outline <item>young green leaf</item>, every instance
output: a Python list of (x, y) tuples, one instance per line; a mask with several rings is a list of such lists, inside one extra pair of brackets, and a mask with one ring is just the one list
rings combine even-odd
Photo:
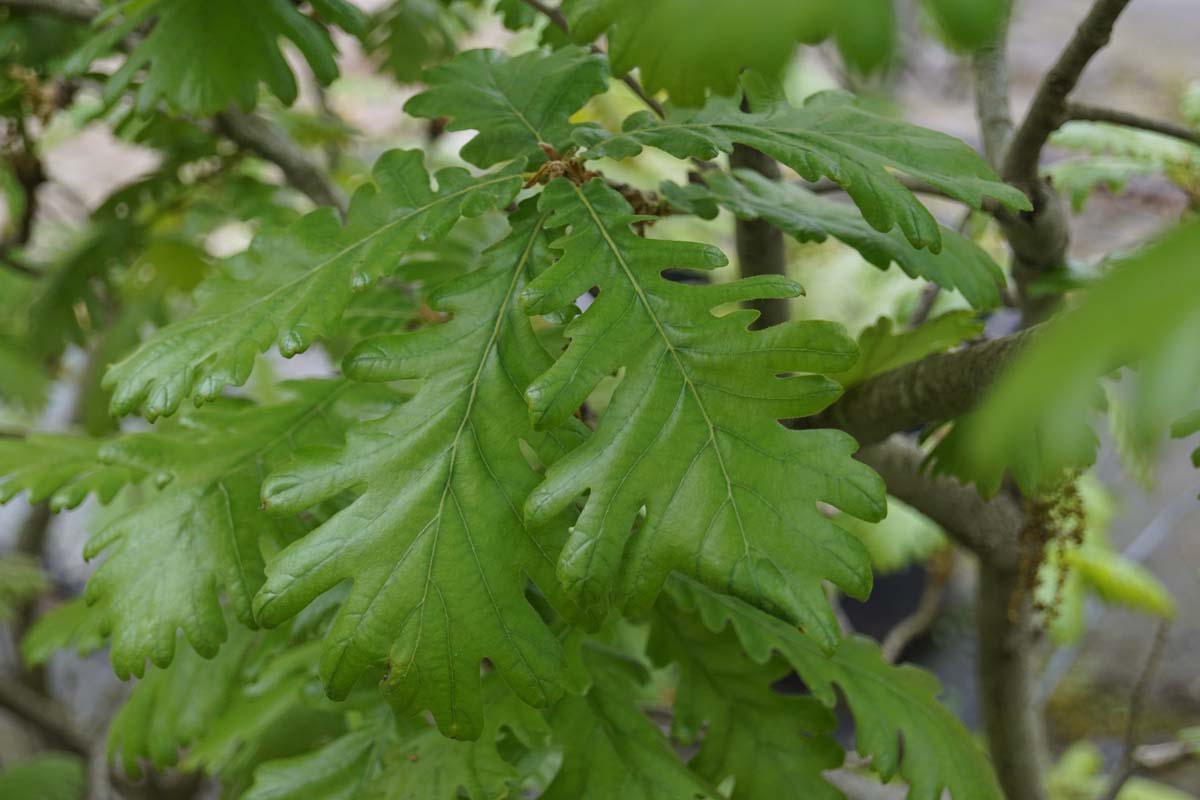
[(158, 331), (129, 356), (108, 369), (103, 385), (113, 390), (112, 411), (120, 416), (140, 408), (150, 418), (173, 413), (189, 394), (197, 404), (217, 397), (225, 387), (246, 382), (258, 354), (276, 343), (284, 357), (305, 351), (315, 339), (328, 334), (355, 294), (395, 268), (408, 248), (444, 235), (463, 216), (474, 216), (509, 202), (522, 185), (515, 168), (476, 178), (455, 167), (436, 173), (437, 190), (431, 190), (421, 151), (391, 151), (384, 154), (376, 164), (372, 182), (355, 193), (345, 226), (340, 226), (331, 208), (316, 210), (283, 231), (271, 230), (259, 236), (252, 246), (197, 290), (197, 306), (192, 315)]
[(669, 589), (671, 600), (686, 612), (696, 614), (711, 631), (718, 632), (731, 625), (747, 655), (758, 664), (767, 664), (777, 655), (785, 659), (818, 699), (831, 708), (837, 701), (836, 685), (848, 703), (856, 721), (857, 751), (871, 757), (871, 768), (887, 781), (897, 772), (909, 782), (908, 800), (938, 800), (947, 789), (955, 800), (1004, 800), (987, 758), (959, 721), (936, 700), (941, 688), (932, 676), (911, 666), (894, 666), (884, 661), (875, 642), (861, 637), (846, 637), (832, 655), (827, 656), (810, 639), (786, 623), (733, 598), (716, 594), (688, 578), (672, 578)]
[(664, 597), (654, 618), (647, 650), (656, 666), (678, 665), (679, 677), (671, 724), (674, 737), (685, 747), (699, 743), (699, 749), (688, 765), (712, 784), (720, 784), (731, 775), (735, 780), (730, 800), (752, 800), (788, 797), (804, 786), (805, 797), (815, 800), (839, 800), (843, 796), (823, 779), (822, 772), (842, 766), (845, 753), (829, 735), (837, 725), (833, 713), (815, 698), (780, 694), (770, 687), (790, 672), (790, 666), (779, 657), (760, 663), (747, 657), (733, 631), (710, 631), (702, 621)]
[(954, 230), (941, 225), (942, 250), (914, 249), (899, 231), (882, 232), (869, 225), (852, 207), (811, 192), (796, 183), (773, 181), (749, 170), (738, 170), (733, 174), (715, 171), (704, 174), (704, 184), (691, 184), (685, 187), (667, 185), (666, 196), (673, 205), (709, 218), (715, 215), (715, 203), (723, 206), (742, 219), (763, 219), (801, 242), (821, 242), (831, 235), (858, 251), (868, 262), (884, 270), (895, 262), (911, 277), (923, 278), (947, 289), (959, 291), (973, 307), (986, 309), (999, 305), (1004, 279), (1001, 269), (984, 250)]
[(562, 7), (574, 39), (586, 44), (606, 33), (615, 73), (625, 73), (637, 68), (646, 87), (650, 92), (668, 91), (674, 104), (692, 106), (703, 104), (707, 89), (726, 96), (736, 91), (739, 71), (749, 68), (774, 76), (785, 66), (799, 41), (816, 42), (829, 34), (837, 17), (837, 4), (826, 0), (795, 2), (788, 0), (709, 0), (700, 14), (691, 0), (659, 0), (650, 3), (637, 0), (567, 0)]
[(579, 128), (575, 139), (588, 146), (588, 157), (629, 158), (649, 145), (677, 157), (710, 159), (740, 143), (755, 148), (788, 166), (809, 182), (826, 177), (843, 186), (871, 227), (884, 233), (898, 226), (912, 246), (940, 252), (943, 234), (935, 218), (898, 179), (893, 172), (905, 173), (978, 210), (989, 197), (1016, 211), (1031, 208), (1023, 193), (1001, 182), (975, 150), (956, 138), (904, 122), (879, 116), (857, 106), (847, 94), (826, 91), (812, 96), (800, 107), (794, 107), (762, 85), (761, 79), (749, 74), (744, 80), (753, 113), (741, 112), (737, 99), (714, 99), (698, 111), (672, 111), (664, 121), (646, 111), (626, 118), (621, 135), (611, 135), (592, 128)]
[[(67, 71), (84, 72), (94, 60), (109, 56), (117, 42), (146, 25), (150, 32), (140, 39), (105, 86), (106, 97), (112, 101), (128, 88), (145, 68), (145, 73), (136, 89), (136, 105), (140, 113), (148, 113), (161, 98), (179, 112), (196, 115), (210, 115), (235, 104), (249, 111), (256, 105), (260, 82), (288, 106), (298, 95), (296, 79), (281, 50), (280, 41), (286, 39), (300, 51), (320, 82), (326, 86), (338, 76), (335, 47), (327, 31), (288, 0), (258, 0), (252, 3), (230, 0), (126, 0), (105, 13), (118, 21), (100, 29), (72, 58)], [(361, 15), (338, 13), (329, 21), (354, 28), (361, 23)], [(346, 3), (324, 1), (322, 11), (346, 10)]]
[(574, 129), (569, 119), (591, 97), (607, 89), (608, 67), (603, 57), (573, 45), (545, 54), (535, 50), (511, 58), (498, 50), (470, 50), (427, 72), (425, 78), (430, 88), (412, 98), (405, 106), (407, 114), (430, 118), (449, 117), (448, 130), (475, 130), (479, 133), (461, 149), (461, 157), (482, 168), (523, 156), (535, 161), (545, 158), (538, 145), (544, 143), (561, 150), (568, 146)]
[(1101, 545), (1086, 543), (1067, 551), (1066, 562), (1083, 580), (1088, 586), (1107, 602), (1117, 604), (1169, 619), (1175, 616), (1175, 603), (1168, 590), (1154, 574), (1138, 563)]
[(542, 231), (545, 219), (527, 206), (515, 219), (512, 234), (486, 253), (481, 268), (439, 288), (428, 302), (434, 310), (454, 315), (449, 322), (413, 333), (369, 339), (349, 353), (343, 366), (351, 377), (368, 380), (424, 379), (416, 397), (387, 417), (354, 428), (342, 453), (320, 453), (270, 477), (263, 488), (264, 503), (279, 511), (299, 511), (347, 489), (366, 486), (354, 503), (270, 561), (267, 581), (255, 601), (256, 617), (270, 626), (290, 617), (341, 581), (352, 580), (352, 588), (327, 639), (320, 670), (330, 696), (343, 698), (367, 668), (389, 662), (384, 691), (401, 712), (431, 708), (443, 733), (459, 738), (476, 739), (483, 728), (479, 666), (486, 657), (525, 702), (544, 706), (558, 695), (562, 658), (558, 641), (525, 597), (526, 575), (556, 598), (553, 568), (564, 520), (544, 517), (538, 526), (525, 525), (520, 505), (539, 479), (520, 448), (526, 441), (544, 462), (551, 462), (580, 438), (581, 426), (569, 425), (546, 434), (532, 431), (521, 390), (551, 362), (516, 303), (516, 295), (549, 256)]
[(684, 800), (717, 800), (722, 796), (680, 760), (669, 743), (636, 704), (637, 688), (625, 665), (603, 650), (584, 647), (584, 663), (592, 682), (583, 695), (567, 694), (556, 705), (549, 716), (554, 742), (563, 748), (562, 765), (552, 782), (541, 796), (541, 800), (659, 800), (664, 797)]
[(851, 370), (830, 375), (845, 388), (849, 388), (870, 378), (933, 354), (947, 350), (982, 333), (984, 326), (971, 311), (953, 311), (934, 318), (913, 329), (893, 332), (893, 324), (890, 318), (881, 317), (872, 325), (864, 329), (858, 338), (859, 358)]
[[(558, 262), (526, 287), (521, 300), (530, 314), (558, 311), (594, 285), (601, 289), (597, 300), (565, 329), (571, 345), (526, 391), (536, 427), (551, 429), (568, 419), (603, 377), (623, 367), (626, 372), (594, 434), (583, 445), (549, 468), (546, 479), (527, 499), (526, 516), (536, 524), (552, 518), (589, 493), (559, 563), (558, 574), (567, 591), (596, 619), (604, 614), (612, 598), (634, 609), (650, 607), (669, 571), (678, 570), (800, 622), (831, 649), (839, 632), (820, 582), (828, 579), (859, 598), (870, 592), (871, 576), (865, 550), (817, 509), (819, 499), (866, 519), (884, 515), (883, 485), (878, 476), (851, 458), (854, 440), (836, 431), (789, 431), (776, 420), (812, 414), (837, 398), (840, 387), (820, 375), (793, 374), (847, 370), (856, 350), (839, 325), (823, 322), (797, 322), (753, 332), (746, 329), (754, 313), (741, 310), (717, 318), (714, 307), (754, 298), (795, 296), (800, 288), (788, 279), (769, 277), (701, 287), (671, 283), (660, 275), (667, 267), (714, 268), (726, 260), (717, 249), (697, 244), (642, 239), (629, 228), (636, 219), (622, 197), (597, 179), (581, 187), (560, 178), (543, 191), (540, 207), (553, 212), (549, 224), (565, 233), (553, 246), (562, 252)], [(643, 506), (647, 512), (635, 535), (630, 533)]]

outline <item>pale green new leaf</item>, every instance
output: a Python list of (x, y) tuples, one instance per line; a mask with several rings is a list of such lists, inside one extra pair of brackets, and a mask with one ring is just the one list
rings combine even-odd
[[(601, 292), (594, 303), (565, 328), (570, 347), (526, 392), (536, 426), (552, 429), (570, 417), (601, 379), (623, 367), (625, 373), (595, 432), (583, 445), (549, 468), (545, 481), (525, 504), (530, 521), (546, 521), (589, 493), (559, 562), (558, 575), (569, 594), (598, 619), (613, 600), (632, 609), (648, 609), (672, 569), (800, 622), (827, 647), (834, 647), (839, 633), (821, 582), (828, 579), (856, 597), (866, 597), (871, 585), (869, 562), (861, 545), (816, 509), (821, 500), (863, 518), (878, 519), (884, 514), (883, 482), (850, 456), (856, 446), (850, 436), (831, 430), (791, 431), (776, 420), (809, 415), (831, 403), (841, 391), (836, 383), (812, 372), (842, 372), (854, 363), (855, 347), (836, 323), (800, 321), (760, 331), (746, 330), (755, 314), (739, 310), (717, 318), (713, 308), (755, 298), (795, 296), (800, 287), (785, 278), (767, 277), (709, 286), (683, 286), (660, 275), (666, 268), (714, 268), (726, 261), (720, 251), (699, 244), (642, 239), (629, 228), (635, 217), (622, 197), (597, 179), (581, 187), (560, 178), (543, 191), (540, 207), (554, 212), (549, 224), (562, 231), (559, 261), (526, 288), (521, 299), (530, 314), (556, 312), (595, 284)], [(631, 532), (643, 506), (646, 518)]]
[(541, 796), (541, 800), (667, 800), (717, 800), (722, 796), (680, 760), (667, 740), (636, 704), (637, 684), (627, 665), (606, 651), (584, 645), (583, 659), (592, 683), (583, 695), (566, 694), (548, 715), (554, 742), (563, 749), (562, 764), (554, 779)]
[(1152, 572), (1136, 562), (1100, 545), (1086, 543), (1067, 551), (1066, 562), (1083, 580), (1087, 586), (1107, 602), (1124, 606), (1169, 619), (1175, 616), (1175, 604), (1168, 590)]
[(871, 758), (871, 768), (887, 781), (898, 772), (909, 784), (908, 800), (939, 800), (945, 788), (955, 800), (1004, 800), (986, 756), (957, 718), (937, 701), (940, 687), (932, 675), (911, 666), (893, 666), (883, 659), (875, 642), (861, 637), (846, 637), (831, 655), (824, 654), (811, 639), (783, 621), (759, 611), (734, 598), (716, 594), (690, 580), (675, 577), (670, 584), (670, 597), (681, 608), (698, 616), (710, 630), (718, 632), (730, 624), (750, 659), (764, 665), (777, 655), (789, 663), (817, 699), (831, 708), (837, 702), (838, 690), (845, 697), (856, 722), (856, 751)]
[(614, 136), (589, 127), (578, 130), (575, 138), (588, 146), (588, 157), (629, 158), (649, 145), (681, 158), (711, 159), (741, 143), (768, 154), (813, 183), (824, 176), (844, 187), (871, 227), (884, 233), (897, 225), (912, 246), (940, 253), (943, 232), (934, 217), (898, 179), (894, 173), (905, 173), (978, 210), (989, 197), (1016, 211), (1031, 208), (1024, 194), (1000, 181), (983, 159), (965, 143), (945, 134), (874, 114), (856, 105), (849, 95), (826, 91), (811, 97), (799, 108), (778, 97), (753, 74), (744, 78), (753, 114), (740, 111), (737, 99), (715, 99), (697, 111), (672, 110), (665, 121), (645, 111), (625, 119), (622, 133)]
[(862, 541), (870, 554), (873, 567), (877, 575), (897, 572), (927, 560), (938, 551), (947, 548), (948, 544), (945, 534), (937, 524), (894, 497), (889, 497), (887, 517), (877, 523), (868, 523), (849, 517), (842, 517), (839, 521), (843, 527)]
[[(198, 116), (210, 115), (235, 104), (249, 110), (256, 105), (260, 83), (289, 106), (299, 94), (296, 79), (279, 45), (284, 39), (299, 50), (319, 81), (325, 86), (337, 77), (336, 49), (327, 31), (288, 0), (258, 0), (252, 3), (230, 0), (126, 0), (107, 12), (108, 23), (72, 57), (67, 70), (82, 72), (96, 59), (108, 57), (117, 42), (140, 28), (149, 27), (105, 86), (106, 98), (115, 99), (146, 70), (137, 86), (136, 105), (140, 112), (149, 112), (161, 98), (178, 111)], [(361, 25), (362, 15), (344, 2), (321, 2), (322, 11), (337, 11), (330, 20), (350, 29)]]
[(1004, 280), (1002, 271), (985, 251), (953, 229), (941, 226), (941, 252), (913, 248), (898, 230), (882, 232), (868, 224), (852, 206), (811, 192), (796, 183), (774, 181), (749, 170), (737, 170), (734, 174), (712, 171), (704, 175), (704, 184), (691, 184), (685, 187), (666, 186), (667, 197), (673, 204), (709, 217), (715, 215), (715, 203), (723, 206), (742, 219), (763, 219), (801, 242), (820, 242), (832, 236), (858, 251), (868, 262), (884, 270), (895, 262), (911, 277), (926, 279), (947, 289), (958, 291), (975, 308), (991, 308), (999, 304)]
[(461, 216), (474, 216), (509, 202), (521, 187), (521, 177), (512, 169), (476, 178), (459, 168), (442, 169), (435, 177), (438, 188), (432, 190), (421, 152), (392, 150), (376, 163), (372, 182), (356, 191), (344, 227), (330, 208), (315, 211), (283, 230), (270, 230), (260, 235), (246, 252), (231, 260), (220, 274), (198, 287), (194, 313), (156, 332), (133, 353), (108, 369), (103, 386), (113, 390), (112, 411), (119, 416), (141, 408), (149, 418), (173, 413), (188, 395), (197, 403), (213, 399), (226, 387), (245, 383), (259, 354), (275, 343), (285, 357), (304, 351), (318, 338), (329, 334), (356, 292), (366, 289), (374, 280), (397, 268), (407, 249), (445, 235)]
[(545, 158), (538, 145), (544, 143), (563, 151), (569, 144), (574, 127), (568, 119), (593, 96), (607, 89), (608, 67), (603, 57), (572, 45), (547, 54), (535, 50), (511, 58), (499, 50), (472, 50), (428, 71), (424, 77), (430, 88), (409, 100), (404, 111), (417, 117), (449, 117), (448, 130), (475, 130), (479, 133), (461, 149), (462, 158), (482, 168), (523, 156), (537, 162)]
[(851, 370), (830, 375), (845, 387), (849, 388), (875, 376), (936, 353), (945, 351), (982, 333), (984, 327), (973, 312), (966, 311), (952, 311), (930, 320), (913, 329), (894, 331), (891, 318), (881, 317), (872, 325), (864, 329), (858, 338), (859, 358)]
[(449, 322), (412, 333), (369, 339), (349, 353), (343, 366), (353, 378), (372, 380), (424, 379), (415, 397), (385, 418), (354, 428), (343, 451), (316, 453), (268, 479), (263, 491), (264, 503), (278, 511), (299, 511), (347, 489), (366, 487), (355, 502), (270, 561), (266, 584), (255, 600), (256, 617), (272, 626), (295, 614), (342, 580), (354, 583), (326, 641), (320, 670), (330, 696), (343, 698), (367, 668), (389, 663), (383, 690), (400, 711), (432, 710), (443, 733), (460, 738), (475, 739), (483, 729), (479, 664), (486, 657), (523, 701), (544, 706), (558, 696), (563, 657), (556, 638), (524, 596), (527, 574), (550, 596), (555, 597), (554, 563), (565, 520), (544, 518), (540, 526), (525, 525), (520, 505), (539, 479), (520, 449), (523, 440), (549, 463), (581, 437), (577, 424), (548, 433), (533, 432), (521, 392), (551, 362), (516, 303), (516, 295), (548, 257), (541, 216), (521, 212), (510, 235), (485, 254), (481, 268), (439, 288), (428, 302), (434, 310), (454, 315)]
[(680, 609), (674, 602), (663, 600), (654, 618), (647, 652), (659, 667), (676, 664), (679, 674), (671, 720), (673, 736), (685, 746), (700, 744), (689, 766), (712, 784), (721, 784), (731, 776), (736, 780), (729, 800), (771, 800), (800, 794), (813, 800), (841, 800), (842, 795), (824, 780), (822, 772), (842, 766), (844, 752), (829, 735), (837, 725), (833, 713), (815, 698), (780, 694), (770, 687), (790, 672), (790, 666), (778, 657), (761, 664), (747, 657), (733, 631), (710, 631), (699, 618)]

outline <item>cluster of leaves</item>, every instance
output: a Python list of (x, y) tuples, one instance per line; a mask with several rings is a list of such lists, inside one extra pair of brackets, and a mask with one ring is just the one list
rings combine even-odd
[[(864, 599), (872, 588), (872, 553), (826, 509), (869, 523), (886, 516), (885, 488), (841, 431), (788, 429), (778, 422), (820, 412), (848, 386), (977, 334), (973, 314), (948, 315), (904, 334), (881, 322), (854, 341), (838, 324), (807, 319), (756, 331), (746, 301), (800, 296), (802, 287), (781, 276), (685, 285), (663, 277), (668, 270), (716, 270), (727, 260), (714, 246), (644, 235), (648, 220), (596, 169), (654, 147), (678, 159), (708, 161), (742, 144), (771, 155), (805, 180), (839, 183), (853, 206), (748, 173), (706, 169), (695, 184), (661, 187), (674, 213), (766, 219), (803, 243), (838, 238), (871, 262), (958, 292), (977, 311), (1000, 304), (1003, 273), (971, 239), (941, 226), (898, 177), (906, 174), (971, 207), (1029, 208), (964, 142), (866, 111), (845, 94), (822, 93), (795, 107), (770, 82), (797, 42), (834, 36), (851, 62), (882, 51), (868, 22), (891, 19), (889, 2), (761, 4), (776, 16), (721, 2), (685, 46), (660, 48), (656, 33), (679, 18), (680, 3), (568, 0), (561, 13), (580, 42), (607, 31), (613, 60), (555, 34), (521, 56), (480, 49), (451, 56), (456, 22), (431, 0), (398, 2), (371, 20), (345, 1), (128, 0), (109, 4), (79, 48), (55, 70), (78, 77), (115, 54), (119, 67), (103, 78), (104, 108), (119, 133), (167, 154), (157, 171), (107, 200), (88, 230), (37, 282), (21, 280), (22, 312), (3, 331), (54, 362), (71, 343), (90, 343), (107, 369), (85, 396), (108, 404), (84, 408), (89, 435), (36, 435), (0, 440), (0, 493), (71, 509), (92, 496), (105, 508), (85, 554), (104, 557), (83, 598), (45, 617), (22, 644), (33, 664), (62, 647), (109, 648), (118, 675), (142, 677), (111, 728), (110, 747), (129, 771), (176, 764), (218, 776), (226, 793), (256, 800), (311, 797), (492, 798), (526, 790), (544, 798), (772, 798), (794, 793), (838, 797), (821, 773), (843, 763), (831, 708), (843, 696), (855, 720), (855, 745), (884, 780), (901, 775), (912, 799), (1001, 797), (985, 755), (942, 704), (929, 674), (888, 664), (870, 641), (841, 635), (825, 586)], [(363, 39), (402, 78), (435, 61), (407, 112), (476, 133), (459, 153), (468, 164), (429, 171), (422, 151), (387, 151), (355, 193), (343, 218), (327, 207), (300, 216), (192, 117), (255, 106), (262, 87), (289, 105), (298, 81), (278, 45), (290, 41), (322, 84), (337, 76), (331, 25)], [(673, 99), (664, 116), (636, 113), (616, 132), (574, 120), (612, 75), (632, 67)], [(268, 349), (290, 358), (317, 344), (340, 363), (338, 377), (254, 387)], [(200, 243), (229, 220), (251, 220), (259, 231), (245, 251), (215, 262)], [(928, 3), (934, 18), (964, 45), (987, 40), (945, 2)], [(675, 681), (670, 735), (643, 713), (662, 679)], [(426, 14), (432, 45), (405, 53), (408, 14)], [(794, 671), (812, 695), (784, 696), (774, 684)], [(508, 25), (531, 26), (527, 6), (502, 3)], [(136, 413), (153, 425), (117, 434), (113, 418)], [(770, 45), (748, 63), (743, 45), (766, 34)], [(1006, 4), (981, 0), (982, 19), (999, 19)]]

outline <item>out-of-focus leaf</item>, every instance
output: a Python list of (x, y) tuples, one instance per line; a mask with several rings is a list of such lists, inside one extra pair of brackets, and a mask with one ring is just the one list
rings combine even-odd
[(81, 800), (85, 789), (85, 764), (78, 756), (55, 753), (49, 753), (36, 756), (30, 759), (9, 764), (0, 774), (0, 797), (16, 800)]
[(1145, 567), (1106, 548), (1090, 544), (1085, 544), (1079, 547), (1068, 550), (1066, 558), (1068, 564), (1079, 574), (1089, 587), (1107, 602), (1134, 608), (1160, 617), (1171, 618), (1175, 613), (1175, 603), (1166, 587)]
[(40, 617), (26, 633), (20, 643), (21, 655), (26, 665), (33, 667), (46, 664), (55, 653), (69, 648), (83, 656), (103, 648), (105, 638), (101, 631), (104, 620), (102, 609), (88, 605), (83, 597), (76, 597), (58, 606)]
[(962, 50), (976, 50), (993, 42), (1007, 21), (1010, 11), (1010, 0), (925, 0), (925, 7), (937, 24), (947, 41)]
[(409, 722), (391, 742), (386, 743), (380, 758), (384, 766), (366, 787), (362, 800), (494, 800), (519, 797), (518, 782), (523, 776), (500, 752), (503, 742), (526, 749), (542, 745), (548, 737), (549, 727), (541, 713), (519, 700), (495, 673), (483, 680), (485, 728), (477, 741), (459, 741), (448, 738), (422, 720)]
[[(336, 49), (325, 28), (305, 15), (289, 0), (257, 0), (251, 4), (236, 0), (124, 0), (106, 11), (107, 22), (72, 58), (67, 71), (83, 72), (96, 60), (110, 55), (116, 43), (135, 30), (149, 26), (149, 31), (136, 45), (104, 87), (107, 98), (115, 99), (133, 83), (143, 68), (146, 72), (137, 87), (136, 102), (139, 111), (147, 112), (162, 98), (178, 111), (199, 116), (210, 115), (236, 104), (249, 111), (256, 105), (260, 82), (285, 104), (294, 102), (298, 94), (296, 78), (279, 45), (285, 38), (301, 52), (320, 83), (327, 84), (337, 77)], [(331, 21), (356, 27), (359, 23), (354, 15), (343, 13), (349, 5), (323, 0), (322, 11), (335, 12)]]
[(1186, 223), (1121, 262), (1089, 289), (1077, 306), (1049, 323), (991, 390), (981, 409), (958, 422), (959, 466), (986, 488), (995, 487), (1007, 468), (1023, 489), (1033, 493), (1058, 481), (1065, 471), (1091, 463), (1096, 442), (1089, 423), (1100, 378), (1123, 364), (1134, 363), (1141, 367), (1130, 408), (1131, 423), (1141, 442), (1153, 442), (1171, 422), (1193, 409), (1200, 389), (1200, 366), (1194, 350), (1200, 331), (1200, 273), (1196, 267), (1200, 244), (1200, 223)]

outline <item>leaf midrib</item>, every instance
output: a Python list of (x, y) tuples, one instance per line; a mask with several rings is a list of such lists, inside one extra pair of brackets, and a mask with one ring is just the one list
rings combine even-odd
[[(475, 371), (470, 381), (470, 389), (461, 420), (449, 447), (449, 459), (446, 469), (446, 478), (434, 518), (437, 522), (433, 527), (433, 541), (421, 599), (414, 610), (425, 607), (428, 599), (430, 587), (434, 586), (433, 573), (437, 558), (438, 544), (447, 496), (452, 496), (452, 485), (460, 440), (470, 421), (473, 407), (477, 397), (480, 379), (489, 359), (499, 340), (509, 308), (543, 226), (549, 215), (544, 213), (534, 225), (525, 244), (502, 301), (495, 311), (495, 322), (486, 344), (483, 348)], [(487, 580), (483, 578), (483, 583), (497, 616), (505, 626), (505, 634), (511, 639), (511, 632), (504, 620)], [(416, 636), (419, 643), (422, 636), (425, 615), (421, 613)], [(485, 573), (478, 561), (477, 551), (472, 540), (472, 553), (475, 557), (479, 574), (484, 577)], [(419, 648), (414, 647), (405, 671), (410, 670)], [(455, 720), (454, 705), (451, 702), (451, 721)]]
[(623, 272), (676, 364), (684, 382), (697, 405), (709, 433), (708, 444), (712, 446), (726, 486), (727, 499), (735, 514), (747, 561), (750, 562), (751, 548), (733, 491), (733, 483), (716, 437), (717, 428), (709, 415), (698, 390), (694, 384), (681, 358), (645, 295), (644, 290), (627, 263), (621, 251), (600, 218), (596, 210), (580, 186), (572, 182), (571, 186)]

